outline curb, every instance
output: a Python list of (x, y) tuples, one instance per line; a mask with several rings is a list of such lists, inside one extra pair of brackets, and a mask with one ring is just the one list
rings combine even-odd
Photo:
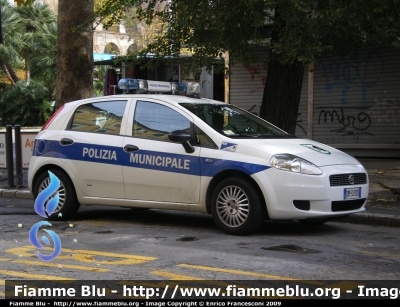
[[(400, 216), (396, 216), (384, 214), (380, 214), (364, 212), (353, 214), (346, 218), (335, 220), (333, 222), (360, 224), (378, 226), (382, 226), (400, 228)], [(0, 188), (0, 198), (13, 198), (34, 199), (32, 195), (29, 190), (25, 189), (4, 189)]]
[(393, 227), (400, 228), (400, 217), (398, 217), (391, 215), (384, 214), (368, 213), (357, 213), (343, 219), (337, 220), (335, 222), (347, 223), (360, 224), (376, 226), (380, 226)]
[(16, 198), (33, 199), (33, 195), (31, 194), (29, 190), (23, 189), (1, 189), (0, 187), (0, 197), (7, 198)]
[(400, 185), (399, 181), (389, 180), (380, 180), (379, 183), (386, 188), (391, 190), (392, 192), (396, 194), (400, 194)]

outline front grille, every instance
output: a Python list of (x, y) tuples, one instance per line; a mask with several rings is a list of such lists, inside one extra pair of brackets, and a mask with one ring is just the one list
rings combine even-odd
[[(331, 175), (329, 178), (330, 182), (330, 186), (342, 186), (355, 185), (366, 184), (367, 182), (367, 177), (366, 173), (348, 173), (350, 174), (345, 174)], [(349, 177), (352, 175), (354, 178), (354, 183), (350, 183)]]
[(310, 201), (306, 200), (294, 200), (293, 203), (296, 208), (300, 210), (309, 211), (310, 209)]
[(348, 211), (355, 210), (361, 208), (365, 202), (367, 200), (364, 198), (362, 199), (350, 200), (336, 201), (332, 201), (331, 209), (333, 211), (331, 212)]

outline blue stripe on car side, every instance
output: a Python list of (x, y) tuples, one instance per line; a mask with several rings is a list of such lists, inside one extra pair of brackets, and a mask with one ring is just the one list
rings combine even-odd
[(59, 141), (37, 140), (36, 139), (33, 152), (33, 156), (53, 157), (72, 160), (101, 163), (146, 169), (179, 173), (191, 175), (212, 177), (224, 170), (233, 169), (244, 172), (249, 175), (268, 169), (270, 166), (237, 161), (220, 159), (206, 158), (195, 156), (176, 154), (171, 154), (163, 152), (140, 150), (133, 153), (124, 152), (123, 148), (111, 146), (79, 143), (75, 143), (67, 146), (62, 146)]
[[(230, 170), (234, 169), (245, 173), (251, 175), (270, 168), (269, 166), (249, 163), (230, 160), (219, 159), (201, 158), (201, 176), (214, 177), (218, 173), (225, 170)], [(213, 160), (211, 163), (204, 160)]]

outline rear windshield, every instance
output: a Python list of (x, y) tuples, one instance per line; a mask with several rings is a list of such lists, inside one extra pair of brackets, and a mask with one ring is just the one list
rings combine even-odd
[(289, 134), (254, 115), (237, 107), (227, 104), (179, 103), (181, 105), (201, 119), (218, 132), (223, 135), (232, 138), (294, 138), (295, 136)]

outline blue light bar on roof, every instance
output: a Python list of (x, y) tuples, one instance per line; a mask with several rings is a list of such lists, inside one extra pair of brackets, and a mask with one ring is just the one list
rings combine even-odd
[(139, 83), (137, 79), (120, 79), (118, 83), (118, 88), (124, 90), (135, 90), (139, 89)]
[[(199, 97), (199, 84), (191, 82), (189, 83), (188, 88), (185, 83), (170, 82), (135, 79), (124, 78), (126, 79), (121, 79), (118, 83), (118, 88), (123, 90), (125, 94), (126, 93), (140, 94), (141, 93), (158, 93), (178, 95), (185, 95), (189, 94), (189, 87), (191, 88), (190, 95), (193, 97)], [(197, 88), (195, 84), (198, 84)]]

